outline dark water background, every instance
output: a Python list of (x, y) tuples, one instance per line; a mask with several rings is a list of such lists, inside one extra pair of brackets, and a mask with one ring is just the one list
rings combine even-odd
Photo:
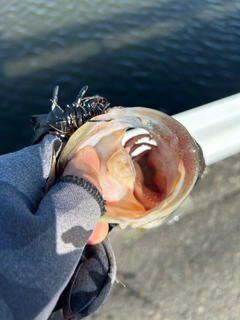
[(49, 113), (51, 104), (49, 100), (56, 85), (60, 86), (59, 104), (63, 106), (74, 101), (81, 87), (87, 84), (89, 88), (89, 95), (98, 94), (106, 97), (114, 105), (132, 106), (137, 105), (150, 107), (172, 114), (176, 113), (240, 92), (240, 0), (232, 0), (159, 0), (155, 1), (123, 0), (116, 3), (112, 0), (70, 1), (59, 1), (29, 0), (23, 1), (9, 0), (1, 1), (0, 20), (0, 131), (1, 135), (0, 146), (0, 154), (10, 152), (29, 145), (32, 135), (29, 119), (32, 114)]

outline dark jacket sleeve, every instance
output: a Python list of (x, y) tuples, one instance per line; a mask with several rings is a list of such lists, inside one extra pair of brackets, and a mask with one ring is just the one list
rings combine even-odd
[[(82, 277), (80, 269), (84, 270), (84, 265), (80, 263), (86, 243), (93, 229), (101, 216), (101, 206), (95, 197), (84, 188), (76, 184), (64, 181), (56, 183), (41, 201), (41, 189), (45, 184), (52, 165), (52, 154), (60, 151), (61, 141), (48, 135), (40, 144), (32, 146), (11, 154), (0, 157), (0, 271), (0, 313), (2, 319), (39, 319), (43, 320), (48, 318), (61, 296), (61, 305), (68, 313), (72, 311), (72, 295), (77, 283)], [(114, 266), (111, 279), (108, 278), (109, 266), (109, 259), (108, 255), (101, 257), (102, 261), (106, 260), (108, 265), (101, 273), (106, 273), (101, 279), (101, 283), (95, 278), (95, 289), (91, 288), (92, 279), (86, 280), (80, 291), (86, 297), (83, 291), (92, 292), (90, 303), (95, 303), (95, 308), (87, 310), (85, 306), (89, 306), (89, 299), (85, 305), (77, 306), (77, 311), (82, 310), (75, 319), (84, 317), (101, 305), (103, 301), (103, 296), (99, 299), (101, 292), (100, 288), (94, 293), (96, 286), (101, 286), (105, 298), (109, 291), (115, 276), (115, 263), (114, 258), (110, 252)], [(94, 253), (98, 260), (99, 256), (106, 251), (93, 248)], [(71, 319), (72, 314), (66, 316)], [(108, 285), (106, 290), (106, 280)], [(105, 285), (102, 283), (104, 278)]]

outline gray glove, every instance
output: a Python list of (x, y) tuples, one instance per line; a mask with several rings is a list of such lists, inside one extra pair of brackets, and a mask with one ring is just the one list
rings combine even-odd
[(66, 319), (82, 319), (99, 308), (109, 293), (115, 279), (116, 267), (115, 258), (110, 244), (107, 239), (100, 244), (92, 246), (86, 246), (87, 241), (104, 210), (104, 202), (98, 190), (90, 183), (81, 179), (60, 179), (41, 200), (41, 190), (45, 185), (51, 169), (54, 151), (57, 155), (61, 150), (62, 144), (61, 140), (51, 135), (47, 135), (40, 143), (23, 149), (17, 152), (0, 156), (0, 201), (1, 205), (0, 218), (0, 308), (1, 319), (9, 319), (42, 320), (47, 319), (55, 307), (63, 309), (63, 314)]

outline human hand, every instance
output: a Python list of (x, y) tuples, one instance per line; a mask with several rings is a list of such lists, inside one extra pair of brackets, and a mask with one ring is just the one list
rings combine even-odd
[[(63, 176), (67, 175), (71, 175), (78, 176), (88, 181), (94, 185), (101, 193), (102, 189), (99, 180), (99, 176), (100, 162), (99, 158), (95, 149), (89, 146), (78, 151), (72, 159), (68, 163), (63, 173)], [(108, 223), (103, 222), (99, 222), (96, 226), (91, 235), (87, 243), (88, 244), (94, 244), (102, 242), (104, 240), (108, 233), (109, 228)]]

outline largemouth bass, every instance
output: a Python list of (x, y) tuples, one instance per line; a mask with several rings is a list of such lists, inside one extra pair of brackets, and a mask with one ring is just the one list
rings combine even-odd
[(161, 112), (147, 108), (139, 107), (126, 108), (116, 107), (110, 109), (105, 113), (94, 117), (79, 128), (69, 139), (58, 160), (58, 171), (62, 172), (70, 159), (81, 149), (91, 145), (96, 151), (100, 160), (99, 180), (102, 188), (102, 194), (106, 202), (106, 212), (100, 220), (110, 223), (118, 223), (123, 228), (129, 225), (133, 227), (150, 228), (160, 225), (165, 219), (179, 207), (189, 194), (203, 173), (205, 166), (204, 156), (201, 148), (183, 125), (173, 118)]

